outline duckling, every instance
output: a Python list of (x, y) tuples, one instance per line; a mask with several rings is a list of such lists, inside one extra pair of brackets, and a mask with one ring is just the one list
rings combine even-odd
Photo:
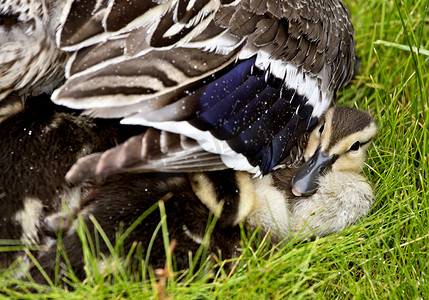
[[(96, 121), (84, 116), (78, 116), (75, 111), (54, 105), (46, 94), (30, 98), (24, 104), (20, 95), (16, 93), (11, 93), (0, 104), (0, 240), (9, 240), (8, 244), (2, 243), (2, 247), (8, 245), (14, 247), (49, 244), (50, 237), (46, 233), (45, 218), (61, 211), (62, 201), (66, 201), (72, 211), (78, 209), (82, 196), (87, 190), (88, 183), (77, 185), (69, 185), (63, 177), (77, 159), (94, 151), (101, 151), (106, 150), (129, 137), (116, 126), (116, 122), (103, 120)], [(0, 268), (6, 268), (19, 256), (24, 254), (19, 251), (0, 251)]]
[[(144, 212), (160, 199), (164, 202), (169, 239), (177, 242), (173, 252), (176, 268), (181, 269), (189, 268), (189, 253), (195, 253), (202, 245), (213, 255), (221, 255), (222, 260), (240, 255), (240, 223), (247, 230), (261, 229), (263, 234), (270, 232), (273, 244), (294, 237), (323, 236), (338, 232), (360, 220), (369, 212), (374, 198), (371, 187), (360, 173), (367, 150), (376, 133), (376, 125), (368, 114), (359, 110), (337, 107), (330, 109), (309, 137), (305, 151), (306, 162), (302, 164), (310, 175), (302, 175), (297, 168), (279, 168), (262, 177), (253, 177), (248, 172), (228, 170), (182, 174), (166, 173), (125, 173), (108, 176), (102, 184), (96, 187), (82, 199), (80, 214), (94, 241), (96, 235), (92, 218), (98, 222), (110, 241), (114, 243), (120, 228), (126, 229)], [(144, 252), (154, 235), (153, 245), (149, 258), (150, 265), (154, 268), (162, 268), (166, 262), (162, 234), (153, 232), (161, 220), (160, 213), (156, 210), (139, 223), (124, 241), (124, 253), (128, 253), (136, 241)], [(65, 230), (62, 236), (62, 243), (73, 271), (78, 278), (83, 279), (85, 275), (81, 244), (76, 228), (82, 225), (78, 224)], [(54, 279), (56, 246), (40, 254), (39, 262), (49, 276)], [(208, 242), (204, 240), (210, 214), (216, 214), (218, 218)], [(329, 164), (323, 161), (323, 172), (320, 164), (308, 163), (321, 154), (332, 158)], [(98, 250), (105, 256), (109, 256), (109, 247), (99, 238)], [(36, 267), (29, 272), (37, 282), (45, 281)], [(312, 181), (318, 181), (318, 188), (311, 192)], [(302, 179), (306, 184), (300, 184)]]
[[(305, 162), (297, 168), (279, 168), (264, 176), (250, 178), (248, 174), (237, 172), (235, 180), (239, 195), (236, 201), (225, 200), (216, 190), (228, 182), (215, 182), (208, 173), (198, 173), (193, 175), (192, 180), (193, 189), (202, 202), (214, 213), (222, 200), (229, 226), (244, 222), (249, 229), (260, 227), (265, 232), (272, 231), (273, 241), (281, 241), (286, 237), (300, 234), (304, 237), (313, 235), (322, 236), (341, 231), (348, 226), (354, 224), (368, 213), (372, 205), (374, 196), (371, 187), (360, 173), (365, 161), (367, 150), (377, 131), (376, 125), (370, 115), (362, 111), (345, 107), (335, 107), (330, 109), (308, 137), (304, 154)], [(234, 186), (228, 188), (234, 190)]]
[[(302, 134), (311, 130), (332, 103), (335, 93), (350, 81), (356, 66), (354, 33), (346, 8), (340, 0), (302, 1), (283, 0), (242, 1), (138, 1), (116, 2), (39, 0), (30, 2), (3, 0), (0, 4), (0, 14), (6, 21), (0, 24), (1, 41), (6, 40), (0, 47), (0, 66), (2, 81), (0, 85), (0, 99), (12, 91), (25, 95), (57, 88), (51, 97), (55, 103), (77, 109), (85, 109), (87, 114), (107, 118), (122, 118), (122, 124), (137, 124), (194, 139), (206, 152), (220, 154), (221, 161), (203, 167), (200, 163), (193, 171), (206, 171), (227, 168), (265, 175), (280, 164), (292, 165), (291, 151)], [(177, 160), (186, 161), (184, 169), (163, 165), (163, 171), (178, 172), (189, 171), (191, 155), (174, 152)], [(134, 153), (118, 159), (124, 163), (116, 169), (137, 164)]]

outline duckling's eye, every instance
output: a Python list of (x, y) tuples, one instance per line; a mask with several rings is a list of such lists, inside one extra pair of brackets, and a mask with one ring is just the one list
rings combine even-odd
[(325, 124), (324, 124), (320, 127), (319, 132), (320, 136), (322, 134), (324, 130)]
[(356, 141), (350, 148), (351, 151), (357, 151), (360, 147), (360, 142), (358, 141)]

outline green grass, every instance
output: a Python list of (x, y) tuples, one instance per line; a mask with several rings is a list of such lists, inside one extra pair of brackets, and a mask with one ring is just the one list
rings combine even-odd
[[(429, 294), (429, 188), (427, 180), (429, 173), (428, 159), (429, 111), (428, 107), (429, 81), (429, 0), (415, 1), (346, 0), (354, 24), (358, 54), (361, 60), (360, 73), (341, 94), (337, 103), (369, 110), (377, 120), (379, 131), (377, 139), (370, 149), (365, 172), (376, 190), (376, 202), (369, 216), (358, 224), (338, 234), (308, 242), (289, 242), (280, 249), (270, 249), (264, 242), (257, 248), (247, 248), (238, 262), (234, 273), (219, 272), (212, 274), (202, 271), (195, 276), (181, 276), (186, 279), (179, 281), (173, 278), (173, 273), (169, 272), (157, 283), (153, 274), (145, 282), (129, 279), (120, 271), (115, 275), (93, 273), (94, 277), (82, 283), (72, 283), (76, 290), (72, 292), (54, 286), (42, 287), (12, 279), (7, 272), (0, 275), (0, 286), (3, 296), (33, 299), (38, 297), (25, 292), (31, 286), (40, 292), (39, 297), (64, 298), (117, 298), (126, 297), (139, 299), (168, 297), (180, 299), (231, 298), (248, 299), (275, 298), (322, 298), (426, 299)], [(18, 291), (13, 287), (16, 283), (22, 290)]]

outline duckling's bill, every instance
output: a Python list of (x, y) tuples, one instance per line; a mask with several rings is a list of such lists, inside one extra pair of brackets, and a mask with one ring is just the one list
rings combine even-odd
[(335, 155), (327, 155), (319, 148), (313, 156), (301, 167), (298, 170), (292, 178), (291, 182), (292, 188), (292, 192), (296, 197), (303, 196), (308, 196), (314, 194), (317, 190), (319, 177), (324, 174), (331, 169), (332, 165), (335, 160), (337, 156)]

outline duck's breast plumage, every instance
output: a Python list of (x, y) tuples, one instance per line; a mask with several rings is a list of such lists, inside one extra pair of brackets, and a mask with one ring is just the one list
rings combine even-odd
[(14, 92), (24, 96), (31, 95), (38, 95), (42, 93), (50, 93), (64, 81), (64, 67), (69, 54), (58, 48), (55, 42), (55, 31), (58, 24), (59, 15), (62, 10), (61, 2), (55, 3), (45, 0), (24, 1), (16, 0), (1, 0), (0, 5), (0, 78), (0, 101), (6, 98), (10, 93)]

